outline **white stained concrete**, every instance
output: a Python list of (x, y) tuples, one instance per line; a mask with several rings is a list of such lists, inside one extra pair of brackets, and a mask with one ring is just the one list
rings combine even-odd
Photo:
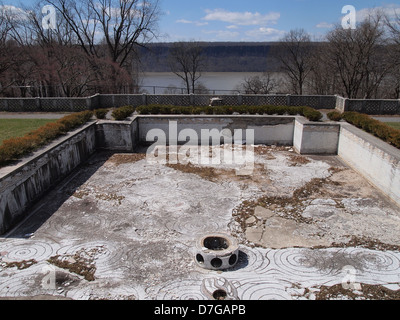
[(266, 126), (250, 126), (249, 129), (254, 130), (255, 144), (278, 145), (292, 146), (293, 144), (294, 126), (292, 122), (288, 124), (283, 124), (272, 126), (264, 125)]
[[(360, 177), (355, 188), (354, 172), (345, 166), (338, 172), (328, 169), (342, 165), (336, 157), (300, 157), (288, 148), (258, 147), (256, 151), (254, 175), (240, 178), (226, 166), (184, 166), (173, 168), (163, 165), (148, 163), (136, 154), (108, 155), (98, 153), (31, 209), (31, 216), (5, 238), (0, 239), (0, 297), (30, 297), (48, 295), (55, 297), (83, 300), (92, 299), (206, 299), (219, 287), (241, 300), (274, 299), (315, 299), (320, 287), (341, 284), (348, 274), (343, 268), (351, 265), (356, 271), (356, 282), (387, 286), (398, 290), (400, 259), (399, 251), (384, 251), (350, 247), (330, 248), (331, 243), (341, 243), (351, 235), (365, 236), (390, 244), (399, 244), (399, 215), (395, 208), (379, 197), (379, 193)], [(225, 272), (206, 270), (197, 266), (194, 257), (196, 240), (201, 236), (216, 232), (230, 233), (239, 240), (246, 235), (233, 218), (234, 209), (248, 201), (256, 200), (263, 196), (286, 197), (281, 201), (255, 211), (253, 220), (246, 217), (247, 231), (258, 228), (264, 234), (260, 239), (261, 248), (255, 248), (241, 241), (238, 265)], [(74, 266), (90, 265), (93, 270), (94, 279), (90, 282), (74, 269), (62, 268), (48, 262), (55, 255)], [(303, 188), (315, 179), (324, 184), (310, 195), (293, 202), (294, 189)], [(280, 247), (271, 246), (268, 232), (276, 234)], [(296, 215), (313, 219), (311, 224), (296, 222)], [(325, 241), (325, 248), (313, 248), (315, 241)], [(19, 269), (12, 263), (27, 264), (26, 269)], [(54, 276), (54, 287), (46, 281)], [(379, 210), (385, 214), (370, 214)], [(206, 174), (210, 169), (214, 170), (212, 175)], [(344, 179), (351, 174), (350, 182)], [(293, 248), (300, 245), (308, 247)]]
[(17, 164), (0, 169), (0, 234), (4, 233), (22, 219), (26, 216), (26, 211), (53, 187), (74, 170), (78, 166), (88, 159), (95, 151), (96, 147), (95, 134), (95, 123), (90, 123), (77, 130), (69, 133), (64, 137), (63, 136), (44, 148), (23, 159)]
[(257, 144), (293, 145), (294, 121), (294, 117), (282, 116), (207, 116), (155, 116), (151, 117), (138, 117), (138, 141), (143, 144), (151, 144), (156, 140), (160, 143), (165, 143), (173, 145), (190, 143), (191, 144), (209, 144), (212, 139), (213, 144), (226, 143), (233, 143), (228, 139), (233, 138), (233, 142), (238, 143), (244, 142), (254, 136), (254, 140), (249, 142)]
[(102, 149), (108, 149), (106, 150), (133, 152), (136, 140), (135, 138), (137, 126), (136, 120), (135, 119), (131, 121), (98, 121), (96, 128), (96, 138), (97, 148)]
[(294, 141), (293, 143), (296, 151), (301, 154), (330, 154), (332, 155), (337, 154), (338, 143), (340, 128), (340, 124), (330, 123), (315, 123), (307, 121), (305, 118), (297, 117), (295, 122), (294, 137)]
[(400, 152), (399, 150), (363, 131), (347, 124), (342, 124), (338, 150), (338, 155), (347, 163), (366, 178), (374, 185), (382, 191), (400, 206)]
[[(89, 136), (82, 141), (84, 146), (86, 139), (91, 145), (91, 152), (100, 149), (124, 152), (133, 152), (140, 143), (146, 143), (152, 146), (158, 138), (157, 143), (174, 145), (181, 144), (197, 145), (201, 143), (216, 145), (222, 144), (271, 145), (293, 145), (297, 153), (304, 154), (312, 154), (316, 155), (337, 154), (353, 168), (359, 172), (378, 188), (398, 204), (400, 204), (400, 174), (399, 170), (400, 151), (364, 132), (344, 123), (320, 123), (310, 122), (302, 117), (278, 116), (175, 116), (141, 116), (135, 117), (128, 121), (100, 121), (96, 124), (92, 124), (97, 136)], [(1, 232), (9, 228), (4, 224), (5, 212), (13, 211), (21, 213), (26, 209), (27, 203), (41, 195), (41, 190), (48, 182), (44, 179), (30, 178), (27, 173), (31, 170), (28, 166), (23, 170), (26, 182), (30, 179), (34, 182), (23, 186), (18, 197), (9, 200), (4, 190), (5, 180), (0, 187), (0, 227)], [(69, 168), (67, 157), (59, 155), (60, 159), (46, 172), (38, 175), (45, 178), (48, 172), (54, 173), (65, 168)], [(10, 173), (18, 167), (7, 167), (0, 170), (0, 177), (2, 172)], [(74, 165), (80, 164), (80, 160), (73, 157)], [(74, 156), (80, 152), (74, 152), (68, 155)], [(6, 183), (16, 184), (14, 180)]]

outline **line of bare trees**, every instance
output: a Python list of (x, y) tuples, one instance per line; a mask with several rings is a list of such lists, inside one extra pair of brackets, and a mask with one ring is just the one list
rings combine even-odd
[[(81, 96), (97, 93), (122, 93), (121, 90), (137, 87), (138, 50), (157, 36), (158, 29), (159, 7), (158, 0), (44, 0), (29, 8), (20, 8), (0, 5), (0, 96)], [(56, 14), (55, 25), (47, 29), (43, 27), (43, 16), (42, 10), (45, 5), (51, 5)]]
[(284, 79), (278, 79), (269, 74), (245, 79), (241, 88), (248, 93), (259, 93), (266, 94), (280, 92), (280, 93), (329, 95), (338, 94), (345, 97), (352, 98), (372, 99), (377, 98), (400, 99), (400, 17), (394, 13), (387, 15), (375, 11), (357, 25), (356, 29), (345, 29), (339, 24), (326, 34), (324, 41), (313, 42), (310, 35), (303, 29), (292, 30), (285, 35), (278, 45), (273, 46), (271, 58), (279, 62)]
[[(12, 6), (0, 5), (0, 96), (82, 96), (98, 93), (116, 93), (135, 92), (138, 87), (139, 50), (159, 35), (157, 26), (160, 13), (158, 0), (40, 0), (35, 6), (28, 8), (17, 8)], [(400, 16), (393, 14), (389, 16), (375, 12), (358, 24), (356, 29), (345, 29), (339, 24), (326, 34), (324, 41), (312, 41), (311, 36), (302, 29), (292, 30), (276, 45), (272, 46), (271, 58), (279, 62), (284, 79), (277, 79), (271, 74), (246, 79), (240, 89), (252, 94), (263, 93), (317, 94), (322, 95), (338, 94), (351, 98), (400, 98)], [(193, 93), (201, 84), (199, 80), (206, 64), (206, 58), (203, 47), (194, 41), (175, 43), (170, 50), (169, 64), (172, 72), (182, 79), (188, 93)], [(55, 10), (56, 18), (52, 29), (43, 28), (43, 7), (50, 4)]]

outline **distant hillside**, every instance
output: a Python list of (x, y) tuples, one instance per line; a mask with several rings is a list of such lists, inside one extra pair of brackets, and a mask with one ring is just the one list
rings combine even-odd
[[(207, 67), (205, 72), (255, 72), (278, 71), (278, 64), (269, 56), (270, 50), (274, 43), (259, 43), (241, 42), (237, 43), (229, 42), (212, 42), (210, 43), (201, 43), (207, 58)], [(148, 46), (148, 49), (141, 49), (142, 72), (170, 72), (167, 60), (170, 46), (171, 48), (171, 43), (153, 43)]]

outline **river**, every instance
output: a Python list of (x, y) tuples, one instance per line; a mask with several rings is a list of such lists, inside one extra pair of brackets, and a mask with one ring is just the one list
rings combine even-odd
[[(213, 94), (224, 94), (222, 93), (230, 94), (242, 83), (244, 79), (256, 75), (260, 75), (263, 73), (229, 72), (204, 72), (199, 80), (199, 82)], [(177, 94), (185, 93), (183, 81), (179, 77), (172, 73), (166, 73), (151, 72), (142, 74), (141, 87), (151, 94), (162, 94), (166, 93)]]

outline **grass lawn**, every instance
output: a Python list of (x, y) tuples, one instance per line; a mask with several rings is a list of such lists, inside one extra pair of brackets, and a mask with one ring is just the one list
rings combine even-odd
[(3, 141), (12, 138), (17, 137), (21, 137), (30, 132), (35, 130), (44, 125), (51, 122), (57, 121), (53, 119), (0, 119), (0, 146)]
[(385, 123), (388, 125), (396, 129), (400, 130), (400, 122), (392, 122), (388, 123)]

